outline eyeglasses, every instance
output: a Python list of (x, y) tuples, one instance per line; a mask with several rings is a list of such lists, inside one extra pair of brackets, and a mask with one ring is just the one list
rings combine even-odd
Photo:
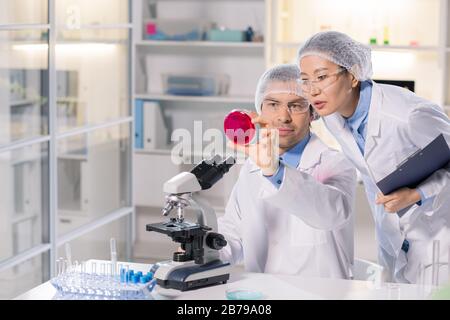
[(310, 93), (312, 89), (313, 85), (320, 90), (323, 90), (327, 88), (336, 82), (339, 75), (347, 69), (343, 68), (340, 68), (340, 69), (333, 73), (329, 74), (323, 74), (316, 77), (316, 79), (312, 80), (305, 79), (305, 80), (300, 79), (298, 81), (302, 90), (305, 92)]
[(281, 110), (283, 106), (287, 106), (288, 110), (289, 113), (294, 115), (298, 114), (302, 114), (308, 111), (310, 106), (309, 102), (307, 100), (288, 103), (287, 105), (277, 101), (271, 100), (264, 100), (262, 106), (262, 110), (263, 112), (272, 113), (277, 113)]

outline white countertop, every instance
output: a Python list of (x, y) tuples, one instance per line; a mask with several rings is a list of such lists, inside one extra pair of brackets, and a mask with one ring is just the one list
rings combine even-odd
[[(243, 272), (239, 269), (233, 269), (227, 284), (220, 285), (182, 292), (172, 289), (166, 289), (156, 286), (153, 292), (154, 299), (215, 300), (226, 300), (226, 289), (247, 289), (257, 291), (263, 294), (264, 299), (282, 300), (317, 299), (377, 299), (390, 300), (425, 299), (424, 293), (430, 293), (431, 287), (422, 288), (418, 285), (404, 284), (383, 283), (377, 287), (371, 282), (365, 281), (319, 278), (305, 278), (298, 276), (280, 275)], [(57, 291), (48, 281), (14, 298), (21, 300), (47, 300), (54, 299)], [(130, 263), (123, 262), (133, 270), (145, 272), (149, 271), (151, 264)], [(106, 262), (98, 260), (89, 260), (89, 262)]]

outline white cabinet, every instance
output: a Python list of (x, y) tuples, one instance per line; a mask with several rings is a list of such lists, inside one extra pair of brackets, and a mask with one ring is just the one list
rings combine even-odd
[[(230, 84), (228, 92), (225, 96), (206, 97), (205, 102), (210, 103), (219, 102), (252, 104), (254, 91), (258, 77), (264, 71), (265, 65), (264, 46), (263, 42), (228, 42), (191, 40), (181, 41), (153, 40), (148, 31), (149, 21), (155, 21), (155, 29), (168, 34), (164, 27), (159, 28), (158, 22), (167, 21), (173, 26), (185, 21), (204, 22), (203, 25), (211, 26), (213, 24), (233, 30), (245, 30), (250, 26), (254, 29), (256, 34), (264, 35), (265, 2), (252, 0), (236, 1), (206, 1), (202, 0), (180, 1), (155, 1), (139, 0), (134, 3), (133, 15), (135, 28), (135, 93), (137, 97), (165, 101), (182, 101), (179, 96), (166, 95), (163, 89), (162, 74), (167, 73), (186, 73), (199, 74), (204, 73), (227, 74), (230, 78)], [(201, 34), (205, 30), (200, 25), (196, 27), (195, 22), (192, 27)], [(177, 33), (189, 32), (189, 27), (185, 30), (180, 29)], [(152, 14), (156, 13), (156, 18), (151, 18)], [(198, 97), (197, 101), (201, 101), (203, 97)], [(149, 9), (151, 2), (154, 9)]]
[(127, 180), (126, 176), (128, 171), (127, 160), (130, 144), (128, 140), (130, 128), (126, 125), (122, 127), (112, 127), (76, 136), (67, 140), (61, 140), (59, 145), (58, 166), (58, 210), (61, 228), (57, 231), (60, 235), (101, 217), (108, 213), (123, 207), (129, 206), (128, 197), (125, 193)]
[[(209, 129), (223, 130), (223, 119), (228, 112), (235, 108), (254, 109), (254, 94), (258, 79), (266, 68), (266, 49), (264, 44), (266, 20), (266, 0), (226, 0), (208, 1), (202, 0), (176, 1), (156, 1), (140, 0), (133, 3), (134, 43), (134, 99), (156, 101), (160, 106), (169, 135), (166, 148), (155, 149), (135, 149), (134, 194), (135, 205), (139, 207), (147, 207), (149, 211), (161, 208), (164, 202), (163, 183), (181, 171), (189, 170), (203, 158), (202, 153), (208, 144), (203, 138), (203, 134)], [(225, 93), (209, 95), (180, 95), (168, 94), (163, 80), (166, 74), (175, 75), (182, 74), (201, 75), (205, 74), (226, 75), (229, 79), (229, 86)], [(201, 36), (197, 39), (185, 37), (185, 41), (157, 40), (151, 35), (156, 31), (172, 35), (177, 32), (183, 37), (193, 29), (201, 32), (207, 30), (202, 27), (207, 25), (209, 29), (222, 27), (235, 31), (245, 31), (250, 25), (254, 33), (254, 41), (210, 41)], [(184, 150), (182, 158), (190, 158), (195, 154), (195, 160), (183, 165), (173, 165), (170, 149), (177, 143), (170, 141), (171, 135), (177, 129), (185, 130), (190, 133), (193, 140), (199, 138), (201, 146), (193, 150)], [(210, 190), (203, 192), (218, 212), (223, 212), (226, 203), (237, 176), (239, 166), (235, 166), (227, 175)], [(144, 126), (156, 125), (144, 122)], [(195, 124), (201, 125), (199, 131)]]

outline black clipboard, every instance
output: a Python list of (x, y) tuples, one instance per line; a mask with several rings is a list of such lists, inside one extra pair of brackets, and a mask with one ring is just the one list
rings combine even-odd
[[(378, 187), (384, 195), (390, 194), (390, 193), (403, 187), (415, 188), (423, 181), (436, 171), (446, 166), (450, 161), (450, 149), (442, 133), (440, 135), (422, 149), (420, 149), (406, 159), (397, 166), (397, 169), (381, 180), (376, 183)], [(402, 216), (410, 207), (398, 211), (398, 215)]]

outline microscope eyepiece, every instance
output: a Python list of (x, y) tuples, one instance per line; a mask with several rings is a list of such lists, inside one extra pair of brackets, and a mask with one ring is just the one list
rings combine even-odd
[(192, 169), (191, 173), (195, 175), (197, 179), (203, 190), (211, 188), (216, 182), (222, 178), (224, 174), (228, 172), (231, 167), (235, 164), (235, 160), (233, 157), (229, 157), (221, 163), (218, 162), (223, 158), (217, 155), (209, 160), (204, 160), (193, 169)]
[(220, 164), (217, 166), (224, 172), (222, 173), (227, 173), (232, 166), (236, 163), (236, 160), (231, 156), (230, 156)]

